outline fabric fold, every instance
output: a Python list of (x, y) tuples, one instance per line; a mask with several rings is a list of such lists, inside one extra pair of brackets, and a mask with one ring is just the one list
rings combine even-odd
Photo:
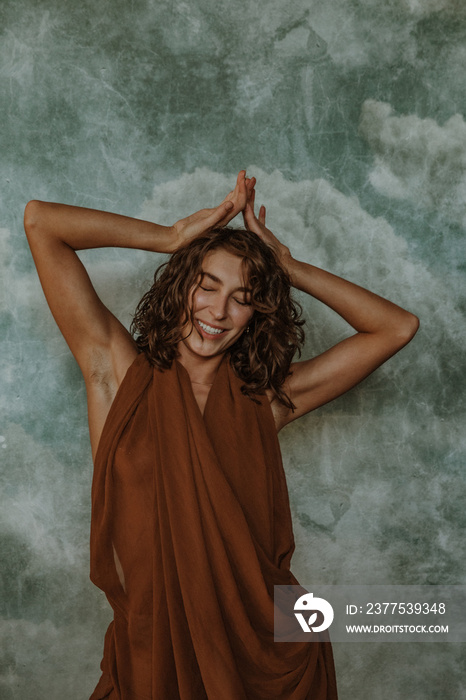
[[(332, 654), (329, 642), (274, 642), (274, 585), (298, 584), (289, 567), (295, 546), (286, 480), (270, 404), (264, 396), (255, 402), (241, 393), (241, 383), (224, 356), (201, 416), (186, 369), (176, 360), (166, 372), (153, 369), (141, 353), (129, 369), (117, 393), (106, 422), (96, 456), (93, 484), (91, 538), (91, 580), (105, 592), (115, 614), (106, 639), (100, 687), (117, 699), (190, 700), (335, 700), (336, 692)], [(104, 698), (98, 685), (90, 699)]]

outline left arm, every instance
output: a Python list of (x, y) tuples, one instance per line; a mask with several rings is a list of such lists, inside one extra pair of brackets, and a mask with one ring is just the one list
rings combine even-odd
[(265, 226), (265, 208), (261, 207), (259, 220), (253, 215), (253, 195), (244, 212), (246, 225), (274, 249), (291, 279), (293, 286), (316, 298), (334, 310), (354, 328), (357, 332), (316, 357), (306, 361), (293, 363), (291, 367), (292, 374), (288, 378), (284, 387), (296, 407), (294, 412), (280, 405), (272, 405), (278, 430), (288, 423), (343, 394), (362, 380), (409, 342), (418, 330), (419, 321), (416, 316), (393, 303), (359, 286), (314, 266), (294, 259), (287, 248)]

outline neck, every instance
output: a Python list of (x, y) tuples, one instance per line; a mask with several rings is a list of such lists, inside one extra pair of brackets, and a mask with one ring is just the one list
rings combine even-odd
[(217, 356), (203, 358), (186, 351), (186, 348), (179, 348), (178, 360), (184, 367), (187, 371), (192, 383), (207, 385), (212, 385), (223, 357), (223, 353)]

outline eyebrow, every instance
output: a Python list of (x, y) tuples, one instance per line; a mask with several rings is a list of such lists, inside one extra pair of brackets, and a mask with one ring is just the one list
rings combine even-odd
[[(209, 278), (214, 282), (219, 284), (223, 284), (222, 280), (208, 272), (202, 271), (202, 277), (201, 282), (205, 276)], [(251, 290), (251, 289), (247, 287), (237, 287), (234, 291), (238, 291), (247, 293), (252, 291)]]

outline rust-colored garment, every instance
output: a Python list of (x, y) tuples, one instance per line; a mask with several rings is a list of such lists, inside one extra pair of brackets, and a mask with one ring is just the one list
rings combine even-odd
[(106, 635), (101, 679), (90, 700), (121, 700), (333, 700), (337, 699), (331, 643), (273, 642), (274, 585), (299, 584), (289, 570), (294, 543), (287, 487), (273, 418), (268, 399), (256, 404), (240, 392), (241, 383), (224, 357), (201, 415), (185, 368), (176, 360), (169, 371), (155, 371), (141, 353), (128, 370), (110, 410), (97, 452), (93, 484), (91, 539), (91, 580), (105, 592), (115, 614)]

